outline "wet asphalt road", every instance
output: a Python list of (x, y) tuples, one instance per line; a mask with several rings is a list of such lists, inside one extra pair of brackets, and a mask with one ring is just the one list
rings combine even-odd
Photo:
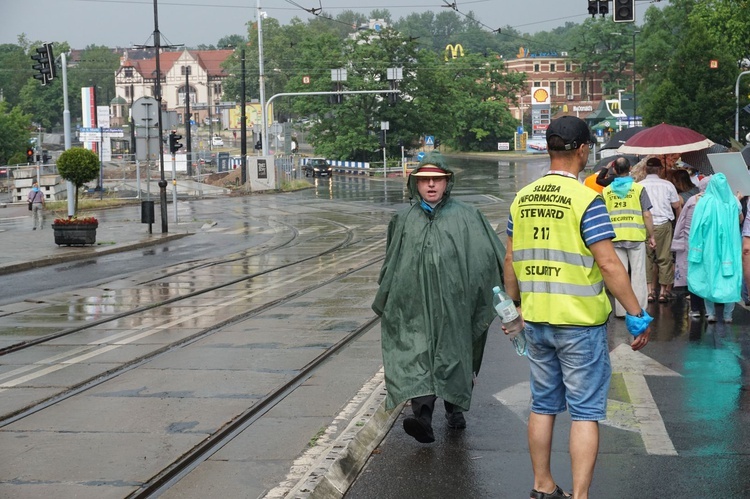
[[(749, 422), (747, 393), (750, 313), (737, 306), (734, 324), (709, 324), (688, 318), (682, 300), (665, 305), (653, 304), (649, 311), (655, 316), (653, 340), (641, 355), (627, 356), (628, 336), (621, 321), (612, 321), (610, 344), (617, 368), (613, 377), (609, 424), (602, 426), (601, 450), (591, 497), (745, 497), (750, 493)], [(494, 330), (490, 339), (472, 410), (467, 415), (469, 428), (463, 432), (449, 432), (438, 409), (435, 420), (437, 442), (430, 446), (418, 444), (403, 433), (399, 419), (346, 497), (368, 498), (455, 497), (480, 498), (527, 497), (532, 481), (526, 446), (525, 423), (528, 413), (528, 370), (525, 359), (517, 357), (509, 343)], [(237, 230), (239, 220), (254, 213), (258, 197), (186, 203), (181, 209), (197, 220), (214, 220), (233, 229), (196, 235), (149, 250), (11, 275), (3, 278), (8, 295), (0, 296), (0, 302), (48, 293), (50, 289), (81, 288), (180, 263), (229, 254), (249, 245), (252, 237), (270, 237), (257, 232)], [(294, 211), (323, 211), (333, 213), (354, 208), (387, 221), (387, 213), (408, 203), (402, 178), (383, 180), (352, 176), (338, 176), (331, 179), (310, 179), (313, 189), (275, 196), (273, 201)], [(454, 161), (458, 179), (452, 195), (480, 207), (494, 226), (503, 228), (510, 202), (516, 190), (538, 177), (546, 168), (546, 159), (526, 161)], [(568, 419), (560, 416), (554, 442), (553, 471), (562, 487), (570, 487), (569, 459), (567, 455)], [(285, 214), (278, 220), (307, 230), (293, 215)], [(372, 230), (385, 233), (385, 227), (380, 224)]]

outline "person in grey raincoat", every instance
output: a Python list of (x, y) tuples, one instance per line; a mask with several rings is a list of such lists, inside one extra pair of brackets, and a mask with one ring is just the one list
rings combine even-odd
[(489, 326), (495, 316), (492, 287), (502, 286), (505, 249), (487, 220), (478, 209), (450, 197), (454, 181), (453, 174), (438, 151), (427, 155), (410, 175), (408, 181), (409, 196), (417, 202), (393, 216), (388, 228), (386, 257), (380, 273), (378, 292), (371, 308), (381, 317), (382, 347), (387, 393), (387, 407), (391, 409), (411, 398), (413, 415), (404, 419), (404, 430), (422, 444), (433, 442), (432, 415), (437, 397), (443, 399), (449, 428), (461, 429), (467, 427), (463, 413), (470, 408), (473, 380), (480, 368)]

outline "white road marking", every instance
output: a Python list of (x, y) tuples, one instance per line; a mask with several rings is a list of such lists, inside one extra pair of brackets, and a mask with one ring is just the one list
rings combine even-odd
[[(640, 433), (647, 453), (651, 455), (678, 455), (669, 436), (660, 413), (646, 382), (645, 376), (681, 376), (681, 375), (643, 354), (632, 350), (629, 345), (621, 344), (610, 353), (613, 373), (621, 373), (631, 402), (625, 402), (608, 399), (607, 419), (600, 423), (616, 428)], [(494, 398), (507, 407), (523, 421), (527, 423), (531, 402), (529, 382), (520, 382), (495, 394)]]

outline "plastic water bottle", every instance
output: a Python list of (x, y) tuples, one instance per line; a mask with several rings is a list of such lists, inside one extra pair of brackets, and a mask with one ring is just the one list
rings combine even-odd
[(520, 334), (523, 330), (523, 320), (519, 315), (513, 300), (498, 286), (493, 287), (493, 303), (496, 313), (500, 317), (508, 336), (514, 344), (516, 351), (519, 355), (525, 355), (526, 349), (526, 343), (524, 334)]

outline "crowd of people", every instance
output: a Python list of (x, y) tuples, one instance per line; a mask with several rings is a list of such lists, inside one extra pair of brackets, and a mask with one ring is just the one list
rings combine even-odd
[[(637, 254), (628, 259), (621, 257), (621, 261), (629, 270), (634, 290), (642, 289), (639, 284), (645, 279), (647, 283), (647, 301), (665, 303), (679, 298), (690, 300), (690, 317), (697, 319), (703, 316), (710, 322), (718, 321), (716, 304), (722, 304), (721, 316), (725, 323), (731, 323), (735, 303), (746, 296), (742, 266), (742, 236), (750, 237), (750, 224), (744, 224), (748, 198), (733, 192), (723, 174), (704, 176), (688, 165), (679, 163), (679, 154), (663, 156), (649, 156), (630, 168), (626, 157), (616, 157), (595, 176), (596, 187), (586, 184), (606, 196), (614, 224), (619, 215), (612, 215), (616, 204), (626, 204), (627, 198), (620, 202), (611, 194), (611, 183), (627, 168), (626, 178), (635, 185), (641, 185), (640, 204), (643, 208), (643, 221), (633, 209), (623, 217), (641, 228), (638, 234), (628, 233), (630, 242), (634, 237), (643, 243), (653, 241), (646, 250), (645, 267), (641, 267), (642, 257)], [(750, 241), (746, 257), (750, 265)], [(616, 309), (616, 316), (621, 317), (623, 312)], [(648, 217), (652, 220), (653, 230), (648, 223)]]

